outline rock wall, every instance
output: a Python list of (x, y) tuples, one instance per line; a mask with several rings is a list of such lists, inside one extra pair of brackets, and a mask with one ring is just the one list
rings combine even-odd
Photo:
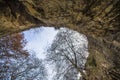
[(89, 49), (90, 55), (86, 64), (86, 68), (87, 74), (86, 79), (89, 80), (119, 80), (120, 78), (120, 4), (120, 0), (0, 0), (0, 37), (16, 32), (19, 32), (23, 30), (29, 29), (33, 27), (37, 27), (42, 25), (47, 26), (56, 26), (56, 28), (58, 28), (62, 26), (70, 28), (75, 30), (86, 35), (88, 37), (89, 43)]

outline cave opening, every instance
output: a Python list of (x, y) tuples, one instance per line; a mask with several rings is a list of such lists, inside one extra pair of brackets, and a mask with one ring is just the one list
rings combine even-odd
[(59, 29), (55, 29), (54, 27), (46, 27), (42, 26), (39, 28), (35, 28), (21, 32), (22, 33), (17, 33), (3, 37), (0, 40), (1, 47), (2, 47), (0, 51), (1, 55), (0, 63), (1, 65), (1, 75), (0, 77), (3, 79), (13, 79), (11, 80), (21, 79), (25, 80), (28, 79), (37, 80), (35, 79), (49, 80), (53, 80), (53, 79), (58, 80), (62, 80), (69, 79), (78, 80), (83, 77), (80, 76), (84, 74), (85, 74), (85, 65), (88, 55), (89, 55), (88, 50), (88, 41), (86, 36), (77, 32), (77, 31), (72, 30), (63, 27)]

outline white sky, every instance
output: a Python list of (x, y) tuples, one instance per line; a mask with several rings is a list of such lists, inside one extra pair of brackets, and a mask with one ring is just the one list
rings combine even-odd
[[(45, 55), (45, 51), (47, 50), (47, 46), (48, 48), (52, 43), (52, 42), (54, 39), (58, 31), (59, 30), (56, 30), (52, 27), (43, 27), (42, 25), (42, 27), (34, 29), (29, 29), (31, 30), (25, 31), (23, 32), (26, 40), (27, 40), (27, 44), (25, 48), (30, 52), (34, 51), (35, 52), (37, 57), (40, 59), (45, 59), (46, 58)], [(54, 71), (52, 71), (54, 67), (52, 66), (54, 65), (51, 65), (47, 64), (46, 66), (48, 73), (48, 80), (52, 80), (53, 72)]]
[(38, 58), (43, 59), (45, 58), (45, 54), (44, 53), (47, 49), (48, 45), (49, 47), (52, 42), (54, 38), (58, 31), (59, 30), (56, 30), (52, 27), (43, 27), (42, 25), (42, 27), (34, 29), (29, 30), (24, 32), (25, 38), (28, 42), (27, 41), (26, 49), (28, 49), (30, 51), (34, 51), (36, 54)]
[[(45, 53), (47, 49), (52, 43), (52, 42), (54, 39), (59, 30), (56, 30), (52, 27), (46, 27), (42, 26), (39, 28), (31, 29), (27, 31), (25, 31), (23, 32), (26, 40), (27, 40), (27, 44), (25, 48), (26, 49), (30, 52), (34, 51), (35, 52), (37, 57), (40, 59), (44, 59), (46, 58), (45, 55), (46, 55)], [(52, 80), (52, 78), (54, 74), (53, 69), (54, 69), (54, 65), (51, 65), (47, 64), (46, 67), (48, 71), (48, 80)], [(75, 34), (77, 35), (73, 35), (77, 38), (78, 38), (81, 44), (79, 45), (83, 46), (83, 44), (88, 44), (87, 41), (87, 39), (84, 35), (80, 34)]]

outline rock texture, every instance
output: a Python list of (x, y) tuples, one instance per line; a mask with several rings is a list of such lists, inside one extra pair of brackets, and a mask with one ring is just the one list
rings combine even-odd
[(89, 80), (120, 80), (120, 0), (0, 0), (0, 37), (16, 32), (28, 29), (33, 27), (37, 27), (41, 25), (48, 26), (56, 26), (56, 28), (63, 26), (76, 30), (84, 34), (88, 37), (89, 43), (89, 49), (90, 55), (86, 64), (86, 72), (87, 70), (86, 79)]

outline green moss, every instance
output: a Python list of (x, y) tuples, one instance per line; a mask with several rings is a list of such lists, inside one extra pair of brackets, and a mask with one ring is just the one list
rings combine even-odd
[(5, 31), (9, 31), (7, 28), (0, 25), (0, 35), (3, 35), (7, 32)]
[(90, 56), (92, 57), (89, 57), (88, 61), (88, 65), (94, 67), (96, 67), (97, 66), (96, 61), (94, 57), (95, 56)]

